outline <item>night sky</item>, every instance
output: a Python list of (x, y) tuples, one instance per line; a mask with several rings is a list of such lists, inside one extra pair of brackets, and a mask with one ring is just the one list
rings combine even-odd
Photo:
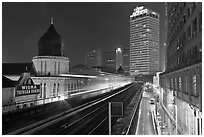
[(84, 54), (86, 50), (99, 48), (103, 50), (113, 47), (117, 45), (129, 46), (129, 17), (132, 13), (135, 7), (143, 5), (160, 14), (160, 54), (161, 60), (163, 60), (163, 50), (162, 46), (164, 42), (164, 8), (165, 10), (164, 3), (155, 2), (141, 3), (111, 2), (113, 3), (105, 2), (98, 2), (94, 3), (86, 2), (79, 2), (75, 3), (71, 2), (60, 2), (34, 3), (29, 2), (25, 3), (19, 2), (18, 3), (4, 2), (2, 5), (2, 62), (14, 63), (15, 62), (31, 62), (33, 56), (37, 56), (38, 52), (38, 39), (46, 32), (50, 25), (50, 18), (54, 17), (54, 26), (58, 33), (62, 36), (64, 43), (64, 55), (69, 58), (71, 66), (78, 64), (84, 64)]

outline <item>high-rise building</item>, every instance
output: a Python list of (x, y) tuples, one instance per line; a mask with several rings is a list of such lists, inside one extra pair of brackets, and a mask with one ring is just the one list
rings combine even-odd
[(130, 17), (130, 74), (133, 75), (143, 74), (144, 75), (150, 75), (154, 74), (159, 71), (159, 14), (155, 12), (150, 9), (148, 9), (143, 6), (139, 7), (135, 7), (134, 11)]
[[(166, 43), (167, 47), (167, 64), (166, 69), (164, 73), (160, 74), (161, 88), (161, 95), (163, 99), (162, 101), (167, 110), (172, 113), (174, 120), (177, 119), (179, 128), (176, 132), (178, 134), (202, 135), (202, 2), (172, 2), (166, 3), (167, 29), (167, 39)], [(168, 121), (169, 128), (170, 134), (175, 134), (176, 125), (170, 120), (166, 117), (165, 121)], [(169, 107), (173, 103), (176, 108), (176, 110)]]
[(123, 65), (123, 55), (122, 48), (117, 48), (116, 51), (116, 69), (117, 71), (120, 66), (122, 67)]
[(95, 66), (101, 66), (102, 59), (101, 50), (99, 49), (97, 50), (87, 51), (85, 54), (85, 64), (86, 66), (91, 68)]
[(116, 65), (116, 57), (115, 50), (106, 50), (104, 51), (103, 52), (103, 65), (109, 67), (111, 67), (115, 69)]
[[(128, 58), (128, 63), (124, 62), (124, 57), (126, 61), (129, 56), (129, 51), (128, 49), (123, 47), (123, 45), (117, 45), (107, 50), (103, 51), (103, 58), (102, 56), (103, 60), (102, 58), (103, 62), (103, 65), (108, 67), (115, 68), (113, 69), (118, 70), (118, 69), (121, 65), (122, 69), (124, 69), (124, 64), (126, 64), (126, 68), (128, 66), (129, 60)], [(126, 73), (128, 70), (128, 68), (127, 71), (125, 70)]]

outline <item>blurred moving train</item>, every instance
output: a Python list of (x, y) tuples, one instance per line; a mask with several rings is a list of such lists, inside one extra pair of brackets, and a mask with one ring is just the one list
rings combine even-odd
[[(13, 90), (10, 90), (10, 95), (7, 89), (6, 93), (3, 90), (2, 94), (3, 98), (2, 103), (3, 110), (2, 108), (3, 113), (5, 112), (12, 111), (16, 110), (49, 103), (70, 98), (74, 96), (83, 95), (91, 94), (102, 94), (109, 91), (123, 86), (129, 84), (134, 80), (130, 76), (118, 74), (108, 73), (99, 71), (95, 71), (90, 73), (86, 72), (75, 74), (61, 74), (57, 76), (47, 76), (43, 77), (37, 76), (32, 76), (28, 73), (24, 73), (19, 77)], [(39, 89), (36, 89), (37, 93), (32, 94), (32, 89), (27, 89), (24, 91), (22, 91), (22, 86), (30, 86), (28, 84), (39, 85)], [(21, 91), (18, 91), (18, 87), (21, 87)], [(11, 78), (11, 76), (7, 76), (7, 78)], [(30, 84), (29, 80), (31, 81)]]

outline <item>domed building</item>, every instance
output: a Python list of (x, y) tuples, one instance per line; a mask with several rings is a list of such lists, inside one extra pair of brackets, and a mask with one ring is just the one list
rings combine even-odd
[[(27, 71), (21, 72), (22, 74), (18, 73), (15, 77), (17, 81), (15, 86), (20, 88), (15, 88), (15, 91), (9, 97), (13, 99), (12, 105), (12, 109), (7, 107), (3, 107), (4, 112), (22, 108), (41, 104), (48, 103), (68, 98), (69, 96), (69, 91), (73, 91), (81, 89), (83, 85), (82, 79), (78, 78), (74, 78), (66, 76), (62, 76), (65, 74), (69, 74), (69, 58), (64, 56), (63, 51), (63, 45), (62, 38), (56, 30), (53, 23), (53, 19), (52, 18), (50, 26), (46, 32), (40, 37), (38, 44), (38, 56), (33, 57), (32, 63), (28, 64), (23, 64), (19, 66), (25, 65), (20, 68), (26, 68)], [(21, 87), (31, 86), (24, 82), (31, 79), (33, 83), (32, 87), (36, 86), (38, 88), (31, 91), (36, 91), (35, 93), (30, 91), (29, 93)], [(13, 79), (14, 75), (6, 75), (6, 77)], [(14, 66), (12, 63), (10, 66), (12, 69), (11, 65)], [(23, 84), (17, 84), (19, 83), (25, 83)], [(30, 71), (33, 70), (33, 74), (32, 71)]]
[(40, 37), (38, 44), (38, 56), (33, 57), (33, 59), (32, 60), (38, 76), (45, 76), (50, 75), (48, 76), (53, 76), (61, 74), (65, 74), (69, 73), (69, 58), (63, 56), (63, 45), (62, 38), (59, 34), (54, 27), (53, 20), (52, 18), (50, 26), (46, 32)]
[[(69, 74), (69, 58), (65, 57), (63, 53), (63, 42), (62, 38), (56, 30), (53, 23), (53, 19), (51, 19), (50, 27), (48, 29), (40, 38), (38, 44), (38, 56), (33, 57), (32, 62), (33, 62), (33, 66), (36, 72), (37, 76), (32, 77), (32, 78), (35, 83), (40, 85), (41, 89), (40, 94), (38, 99), (43, 99), (44, 103), (53, 102), (51, 101), (57, 100), (62, 97), (63, 98), (68, 98), (68, 91), (73, 90), (75, 90), (81, 88), (81, 83), (80, 79), (76, 78), (65, 77), (59, 74)], [(43, 102), (39, 102), (36, 104), (40, 104)]]

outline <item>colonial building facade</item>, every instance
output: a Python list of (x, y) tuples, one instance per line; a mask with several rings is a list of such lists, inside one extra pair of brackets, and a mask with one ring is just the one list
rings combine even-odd
[[(165, 73), (160, 74), (161, 92), (162, 103), (172, 116), (177, 123), (172, 122), (167, 116), (165, 120), (168, 124), (170, 134), (185, 134), (202, 135), (202, 3), (193, 2), (191, 3), (181, 2), (166, 3), (167, 20), (167, 64)], [(177, 125), (177, 132), (176, 129), (176, 123)], [(173, 103), (174, 107), (171, 107)]]

